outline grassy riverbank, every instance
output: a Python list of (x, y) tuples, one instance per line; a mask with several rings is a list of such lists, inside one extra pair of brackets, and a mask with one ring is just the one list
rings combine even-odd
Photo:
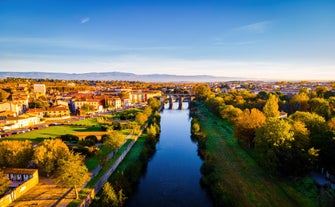
[(198, 105), (196, 115), (198, 117), (202, 132), (205, 136), (199, 145), (202, 149), (205, 160), (202, 170), (204, 183), (208, 185), (217, 206), (221, 206), (225, 205), (232, 206), (276, 206), (280, 207), (301, 206), (313, 207), (318, 205), (316, 197), (310, 198), (304, 194), (305, 186), (300, 186), (301, 190), (299, 192), (293, 181), (270, 177), (255, 161), (247, 152), (240, 147), (237, 141), (233, 136), (233, 128), (227, 121), (220, 118), (209, 112), (204, 105)]

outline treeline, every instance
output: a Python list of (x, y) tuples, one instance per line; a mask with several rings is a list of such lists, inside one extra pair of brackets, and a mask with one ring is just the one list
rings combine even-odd
[[(117, 207), (122, 206), (125, 204), (127, 197), (131, 196), (138, 184), (140, 177), (145, 173), (148, 162), (155, 152), (156, 150), (156, 145), (159, 140), (160, 130), (160, 120), (161, 118), (158, 110), (161, 104), (159, 100), (155, 99), (150, 99), (147, 106), (141, 114), (146, 117), (143, 123), (144, 125), (148, 121), (148, 125), (145, 130), (132, 149), (128, 154), (125, 159), (118, 168), (112, 175), (107, 183), (104, 184), (103, 189), (99, 198), (98, 196), (90, 206), (115, 206)], [(148, 111), (150, 111), (150, 115), (148, 117), (146, 116)]]
[(300, 176), (305, 174), (317, 167), (322, 167), (335, 175), (335, 164), (334, 160), (335, 154), (335, 93), (331, 91), (326, 87), (318, 87), (310, 93), (307, 89), (303, 89), (292, 98), (279, 92), (272, 93), (264, 92), (253, 94), (246, 90), (242, 91), (233, 91), (226, 93), (214, 94), (207, 85), (198, 85), (195, 89), (196, 100), (205, 102), (209, 109), (224, 119), (228, 119), (234, 126), (234, 135), (242, 147), (246, 149), (257, 158), (258, 162), (270, 173), (288, 176)]

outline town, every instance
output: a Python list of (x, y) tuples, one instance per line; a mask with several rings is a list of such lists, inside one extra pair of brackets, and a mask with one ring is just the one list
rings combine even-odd
[[(0, 167), (4, 168), (2, 173), (11, 181), (8, 188), (2, 188), (0, 203), (3, 206), (24, 204), (50, 206), (58, 205), (82, 206), (90, 204), (96, 193), (108, 187), (102, 186), (110, 176), (118, 176), (113, 172), (126, 156), (129, 151), (133, 152), (132, 148), (136, 141), (150, 137), (157, 137), (160, 130), (155, 121), (162, 104), (167, 103), (182, 97), (194, 97), (201, 99), (198, 93), (199, 83), (186, 82), (176, 83), (155, 83), (131, 81), (100, 81), (10, 78), (1, 79), (0, 102), (0, 128), (1, 132), (0, 153), (4, 157), (0, 161)], [(285, 100), (291, 100), (298, 96), (302, 91), (320, 97), (328, 98), (335, 96), (335, 82), (310, 82), (306, 81), (296, 82), (233, 81), (227, 82), (214, 82), (205, 84), (213, 94), (223, 97), (235, 94), (235, 100), (230, 100), (242, 109), (247, 107), (239, 104), (243, 98), (248, 99), (246, 94), (253, 94), (261, 99), (253, 105), (263, 107), (270, 94), (277, 94), (280, 98), (280, 118), (284, 118), (293, 113), (291, 105), (285, 104)], [(36, 154), (42, 146), (47, 150), (52, 150), (49, 145), (61, 147), (65, 154), (52, 156), (64, 156), (73, 161), (78, 159), (69, 155), (73, 151), (84, 155), (83, 162), (76, 167), (80, 169), (84, 164), (86, 170), (80, 175), (83, 179), (70, 186), (57, 183), (56, 175), (62, 167), (57, 164), (62, 157), (54, 158), (54, 166), (50, 169), (40, 166), (48, 163)], [(56, 196), (45, 195), (49, 203), (38, 203), (37, 198), (33, 198), (31, 189), (42, 194), (48, 192), (41, 190), (47, 186), (54, 188)], [(333, 188), (334, 177), (330, 173), (325, 171), (324, 178), (314, 179), (320, 186), (329, 185)], [(125, 198), (121, 187), (119, 194), (118, 206), (124, 205)], [(218, 113), (223, 117), (235, 122), (225, 109)], [(215, 106), (216, 99), (206, 97), (209, 106)], [(335, 102), (331, 102), (328, 117), (329, 119), (335, 108)], [(26, 160), (16, 156), (21, 153), (29, 155)], [(16, 146), (17, 152), (11, 152), (9, 145)], [(77, 198), (85, 198), (83, 203)], [(81, 186), (77, 193), (76, 185)], [(86, 190), (92, 188), (97, 192)], [(145, 135), (141, 134), (147, 128)], [(57, 139), (63, 140), (58, 144)], [(10, 159), (8, 153), (13, 154)], [(301, 107), (301, 101), (297, 107)], [(19, 160), (13, 161), (13, 157)], [(321, 173), (314, 176), (322, 176)]]

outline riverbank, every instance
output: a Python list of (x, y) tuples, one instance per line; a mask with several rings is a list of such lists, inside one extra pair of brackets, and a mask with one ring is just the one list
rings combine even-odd
[(263, 170), (249, 154), (240, 147), (237, 141), (233, 136), (233, 127), (225, 120), (223, 120), (212, 113), (202, 104), (197, 104), (195, 115), (199, 121), (201, 127), (201, 131), (204, 137), (200, 138), (199, 143), (200, 151), (204, 159), (204, 163), (201, 169), (203, 176), (202, 181), (208, 188), (214, 200), (215, 206), (280, 206), (304, 206), (311, 207), (318, 206), (317, 198), (313, 197), (308, 197), (304, 191), (309, 186), (300, 186), (300, 192), (290, 180), (282, 179), (271, 177)]

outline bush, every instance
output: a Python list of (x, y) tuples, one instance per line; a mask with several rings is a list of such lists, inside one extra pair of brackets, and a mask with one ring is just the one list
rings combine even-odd
[(94, 135), (88, 135), (90, 136), (86, 136), (83, 142), (83, 145), (88, 146), (94, 146), (98, 141), (97, 137)]
[(62, 135), (60, 136), (61, 140), (65, 142), (65, 141), (72, 142), (77, 142), (79, 141), (79, 137), (75, 135), (69, 134), (64, 134), (66, 135)]

